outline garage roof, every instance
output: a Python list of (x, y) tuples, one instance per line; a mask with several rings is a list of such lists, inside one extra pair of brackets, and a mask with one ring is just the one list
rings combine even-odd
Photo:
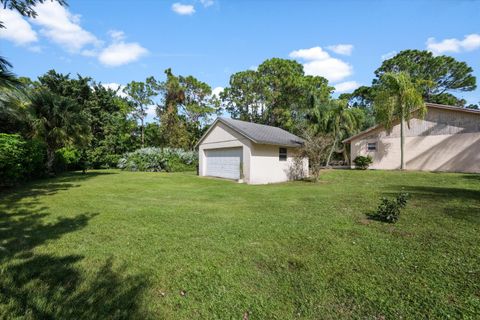
[(292, 147), (298, 147), (305, 143), (303, 139), (295, 135), (280, 128), (276, 127), (248, 122), (239, 120), (235, 120), (230, 118), (218, 117), (209, 129), (199, 141), (197, 147), (208, 134), (211, 128), (212, 128), (219, 122), (220, 122), (244, 136), (255, 143), (260, 144), (278, 145)]

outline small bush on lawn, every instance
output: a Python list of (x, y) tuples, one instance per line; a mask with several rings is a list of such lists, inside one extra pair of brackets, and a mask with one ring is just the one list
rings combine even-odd
[(35, 140), (26, 141), (19, 134), (0, 134), (0, 186), (10, 186), (22, 181), (38, 177), (43, 176), (45, 172), (45, 160), (46, 150), (43, 144)]
[(139, 171), (160, 172), (164, 171), (168, 172), (189, 171), (195, 170), (198, 159), (197, 153), (193, 151), (185, 151), (181, 149), (165, 148), (155, 148), (144, 148), (125, 154), (118, 162), (118, 168), (130, 171)]
[(389, 199), (384, 197), (380, 199), (381, 202), (378, 207), (376, 213), (369, 215), (373, 219), (390, 223), (394, 223), (397, 222), (400, 216), (401, 210), (405, 208), (409, 197), (409, 193), (399, 193), (395, 199)]
[(354, 159), (353, 163), (354, 162), (356, 169), (366, 170), (370, 165), (373, 161), (371, 156), (358, 156)]

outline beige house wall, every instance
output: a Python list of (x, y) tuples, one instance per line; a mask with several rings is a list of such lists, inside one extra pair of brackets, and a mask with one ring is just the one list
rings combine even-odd
[[(206, 169), (205, 150), (213, 149), (243, 147), (243, 166), (244, 182), (251, 184), (261, 184), (281, 182), (290, 180), (291, 167), (294, 163), (294, 156), (297, 151), (295, 148), (287, 148), (287, 161), (279, 161), (279, 150), (280, 146), (274, 145), (263, 145), (254, 143), (222, 123), (218, 122), (211, 130), (199, 145), (199, 176), (206, 176)], [(308, 159), (302, 159), (303, 172), (308, 176)]]
[[(414, 118), (410, 122), (410, 128), (406, 128), (405, 137), (405, 161), (407, 170), (466, 172), (480, 172), (480, 114), (475, 114), (458, 111), (429, 108), (425, 119)], [(373, 160), (372, 169), (400, 169), (400, 125), (396, 124), (388, 134), (383, 128), (379, 128), (351, 141), (351, 160), (360, 155), (370, 155)], [(367, 143), (377, 143), (377, 151), (367, 151)]]
[[(294, 166), (295, 155), (298, 150), (295, 148), (287, 148), (287, 161), (279, 161), (279, 148), (282, 146), (270, 145), (252, 144), (251, 155), (250, 178), (250, 183), (255, 184), (261, 184), (281, 182), (291, 180), (292, 167)], [(304, 158), (301, 163), (304, 172), (308, 177), (308, 159)]]

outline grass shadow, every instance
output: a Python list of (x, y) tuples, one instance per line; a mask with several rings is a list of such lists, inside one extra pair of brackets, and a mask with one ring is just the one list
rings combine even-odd
[[(424, 202), (440, 204), (445, 204), (443, 212), (450, 217), (457, 219), (463, 219), (467, 221), (480, 223), (480, 190), (476, 190), (465, 188), (444, 187), (436, 186), (396, 186), (396, 192), (385, 192), (384, 195), (393, 195), (399, 192), (408, 192), (411, 196), (411, 200), (418, 199)], [(456, 205), (451, 203), (453, 200), (462, 202), (462, 204)]]
[(85, 277), (74, 265), (84, 257), (73, 255), (59, 257), (48, 255), (34, 255), (29, 258), (3, 268), (0, 280), (0, 313), (7, 318), (52, 319), (144, 319), (148, 316), (140, 310), (139, 299), (147, 283), (145, 279), (139, 276), (126, 276), (112, 268), (112, 259), (108, 260), (99, 267), (94, 275)]
[(79, 174), (70, 175), (46, 181), (37, 181), (21, 188), (17, 192), (11, 191), (0, 197), (0, 318), (59, 319), (145, 319), (148, 315), (140, 309), (140, 297), (147, 286), (147, 280), (141, 275), (127, 275), (123, 267), (115, 267), (112, 259), (98, 263), (98, 267), (89, 269), (94, 271), (86, 274), (78, 265), (84, 256), (73, 254), (62, 256), (40, 253), (35, 249), (45, 244), (59, 239), (66, 234), (82, 230), (98, 213), (86, 212), (73, 217), (63, 217), (51, 222), (44, 222), (49, 215), (49, 207), (36, 205), (38, 197), (52, 195), (60, 191), (78, 186), (71, 181), (79, 181), (90, 177), (83, 177)]

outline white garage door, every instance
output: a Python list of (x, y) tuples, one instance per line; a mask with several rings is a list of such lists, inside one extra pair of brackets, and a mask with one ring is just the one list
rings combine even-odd
[(205, 151), (206, 157), (206, 175), (209, 176), (219, 177), (231, 179), (240, 179), (240, 166), (242, 158), (242, 148), (226, 148), (222, 149), (214, 149)]

